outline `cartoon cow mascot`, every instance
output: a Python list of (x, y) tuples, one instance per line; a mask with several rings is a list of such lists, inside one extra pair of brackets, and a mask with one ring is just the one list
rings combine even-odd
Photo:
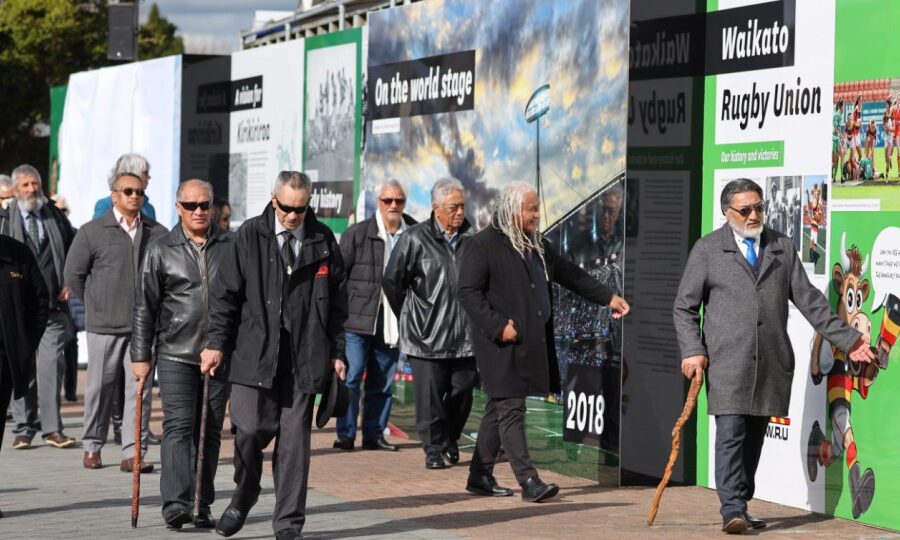
[[(892, 293), (887, 300), (881, 331), (876, 348), (877, 362), (868, 364), (850, 361), (840, 349), (832, 346), (816, 333), (813, 341), (810, 371), (813, 382), (817, 385), (827, 378), (827, 395), (829, 418), (832, 425), (832, 438), (828, 441), (817, 420), (813, 423), (808, 444), (807, 463), (810, 481), (816, 481), (819, 466), (829, 467), (842, 455), (846, 454), (853, 517), (857, 518), (868, 510), (874, 496), (875, 478), (872, 469), (861, 470), (851, 423), (851, 395), (854, 390), (865, 400), (868, 395), (869, 389), (879, 372), (887, 368), (888, 358), (900, 327), (900, 301)], [(862, 306), (870, 293), (870, 281), (862, 278), (868, 266), (868, 255), (864, 261), (855, 245), (845, 250), (846, 233), (841, 240), (841, 262), (835, 264), (832, 270), (832, 285), (838, 297), (837, 314), (862, 334), (867, 343), (871, 342), (872, 325), (867, 315), (862, 312)]]

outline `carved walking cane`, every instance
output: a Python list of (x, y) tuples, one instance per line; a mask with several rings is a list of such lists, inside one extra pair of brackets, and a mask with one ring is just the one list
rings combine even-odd
[(672, 433), (672, 447), (666, 468), (663, 476), (657, 488), (647, 521), (647, 526), (652, 526), (658, 511), (662, 494), (668, 482), (679, 451), (681, 430), (683, 426), (690, 416), (695, 406), (699, 391), (702, 385), (703, 375), (702, 370), (693, 378), (683, 410), (674, 427)]
[(141, 454), (142, 448), (142, 400), (145, 378), (139, 378), (138, 382), (135, 415), (134, 447), (135, 453), (132, 464), (133, 482), (133, 488), (131, 506), (131, 525), (133, 529), (137, 526), (139, 511), (140, 489), (140, 471), (142, 458)]
[(194, 503), (193, 512), (195, 516), (199, 516), (200, 510), (200, 505), (202, 478), (202, 473), (204, 461), (204, 450), (207, 419), (208, 405), (209, 387), (210, 377), (208, 373), (204, 375), (199, 440), (198, 438), (197, 459), (195, 481)]

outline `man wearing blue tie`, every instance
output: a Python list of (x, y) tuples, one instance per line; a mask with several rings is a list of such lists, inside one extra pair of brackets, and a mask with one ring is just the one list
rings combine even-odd
[[(674, 323), (682, 358), (681, 370), (688, 379), (706, 372), (708, 413), (715, 416), (715, 482), (721, 505), (724, 532), (737, 533), (765, 527), (765, 522), (748, 514), (747, 504), (754, 494), (754, 479), (770, 416), (787, 417), (794, 369), (793, 351), (787, 331), (788, 303), (789, 298), (817, 331), (857, 362), (869, 362), (874, 359), (867, 337), (847, 325), (833, 313), (825, 296), (810, 283), (791, 239), (782, 233), (763, 225), (764, 206), (762, 189), (750, 179), (739, 179), (727, 183), (720, 197), (721, 210), (727, 221), (725, 225), (697, 241), (688, 259), (674, 305)], [(701, 325), (701, 307), (705, 313)]]

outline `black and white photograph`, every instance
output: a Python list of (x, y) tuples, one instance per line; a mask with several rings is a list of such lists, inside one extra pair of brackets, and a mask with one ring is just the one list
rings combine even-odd
[(770, 227), (792, 238), (795, 250), (799, 253), (801, 246), (801, 208), (802, 176), (777, 176), (767, 178), (764, 188), (766, 192), (765, 224)]

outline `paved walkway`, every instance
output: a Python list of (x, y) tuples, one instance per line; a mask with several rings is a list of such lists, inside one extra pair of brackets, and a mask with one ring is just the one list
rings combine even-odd
[[(323, 539), (352, 538), (587, 538), (622, 537), (695, 538), (721, 534), (715, 492), (697, 487), (669, 487), (654, 528), (647, 528), (644, 522), (654, 490), (646, 488), (608, 489), (580, 479), (542, 471), (543, 478), (561, 485), (560, 496), (543, 504), (524, 504), (517, 496), (493, 499), (469, 496), (464, 490), (468, 457), (464, 454), (461, 466), (438, 471), (424, 470), (424, 455), (414, 442), (396, 439), (403, 449), (395, 453), (358, 451), (346, 453), (332, 449), (333, 425), (323, 430), (314, 430), (308, 514), (304, 537)], [(81, 468), (82, 448), (60, 450), (39, 444), (29, 451), (12, 450), (8, 424), (0, 455), (0, 507), (6, 515), (0, 522), (0, 539), (37, 538), (172, 538), (175, 533), (166, 531), (159, 512), (158, 471), (143, 477), (140, 521), (137, 530), (130, 529), (131, 476), (117, 470), (118, 447), (110, 444), (104, 453), (108, 463), (117, 463), (95, 472)], [(766, 538), (900, 538), (892, 533), (768, 503), (753, 502), (751, 512), (770, 522), (763, 534)], [(274, 494), (270, 471), (267, 467), (261, 498), (243, 530), (233, 538), (270, 538)], [(226, 507), (232, 486), (231, 435), (224, 442), (217, 482), (217, 499), (212, 511), (217, 515)], [(64, 418), (67, 434), (78, 437), (81, 431), (81, 402), (64, 407)], [(501, 485), (516, 487), (507, 463), (499, 465), (496, 473)], [(158, 399), (154, 397), (153, 430), (161, 433)], [(158, 465), (158, 446), (152, 446), (148, 459)], [(179, 534), (213, 534), (187, 527)]]

